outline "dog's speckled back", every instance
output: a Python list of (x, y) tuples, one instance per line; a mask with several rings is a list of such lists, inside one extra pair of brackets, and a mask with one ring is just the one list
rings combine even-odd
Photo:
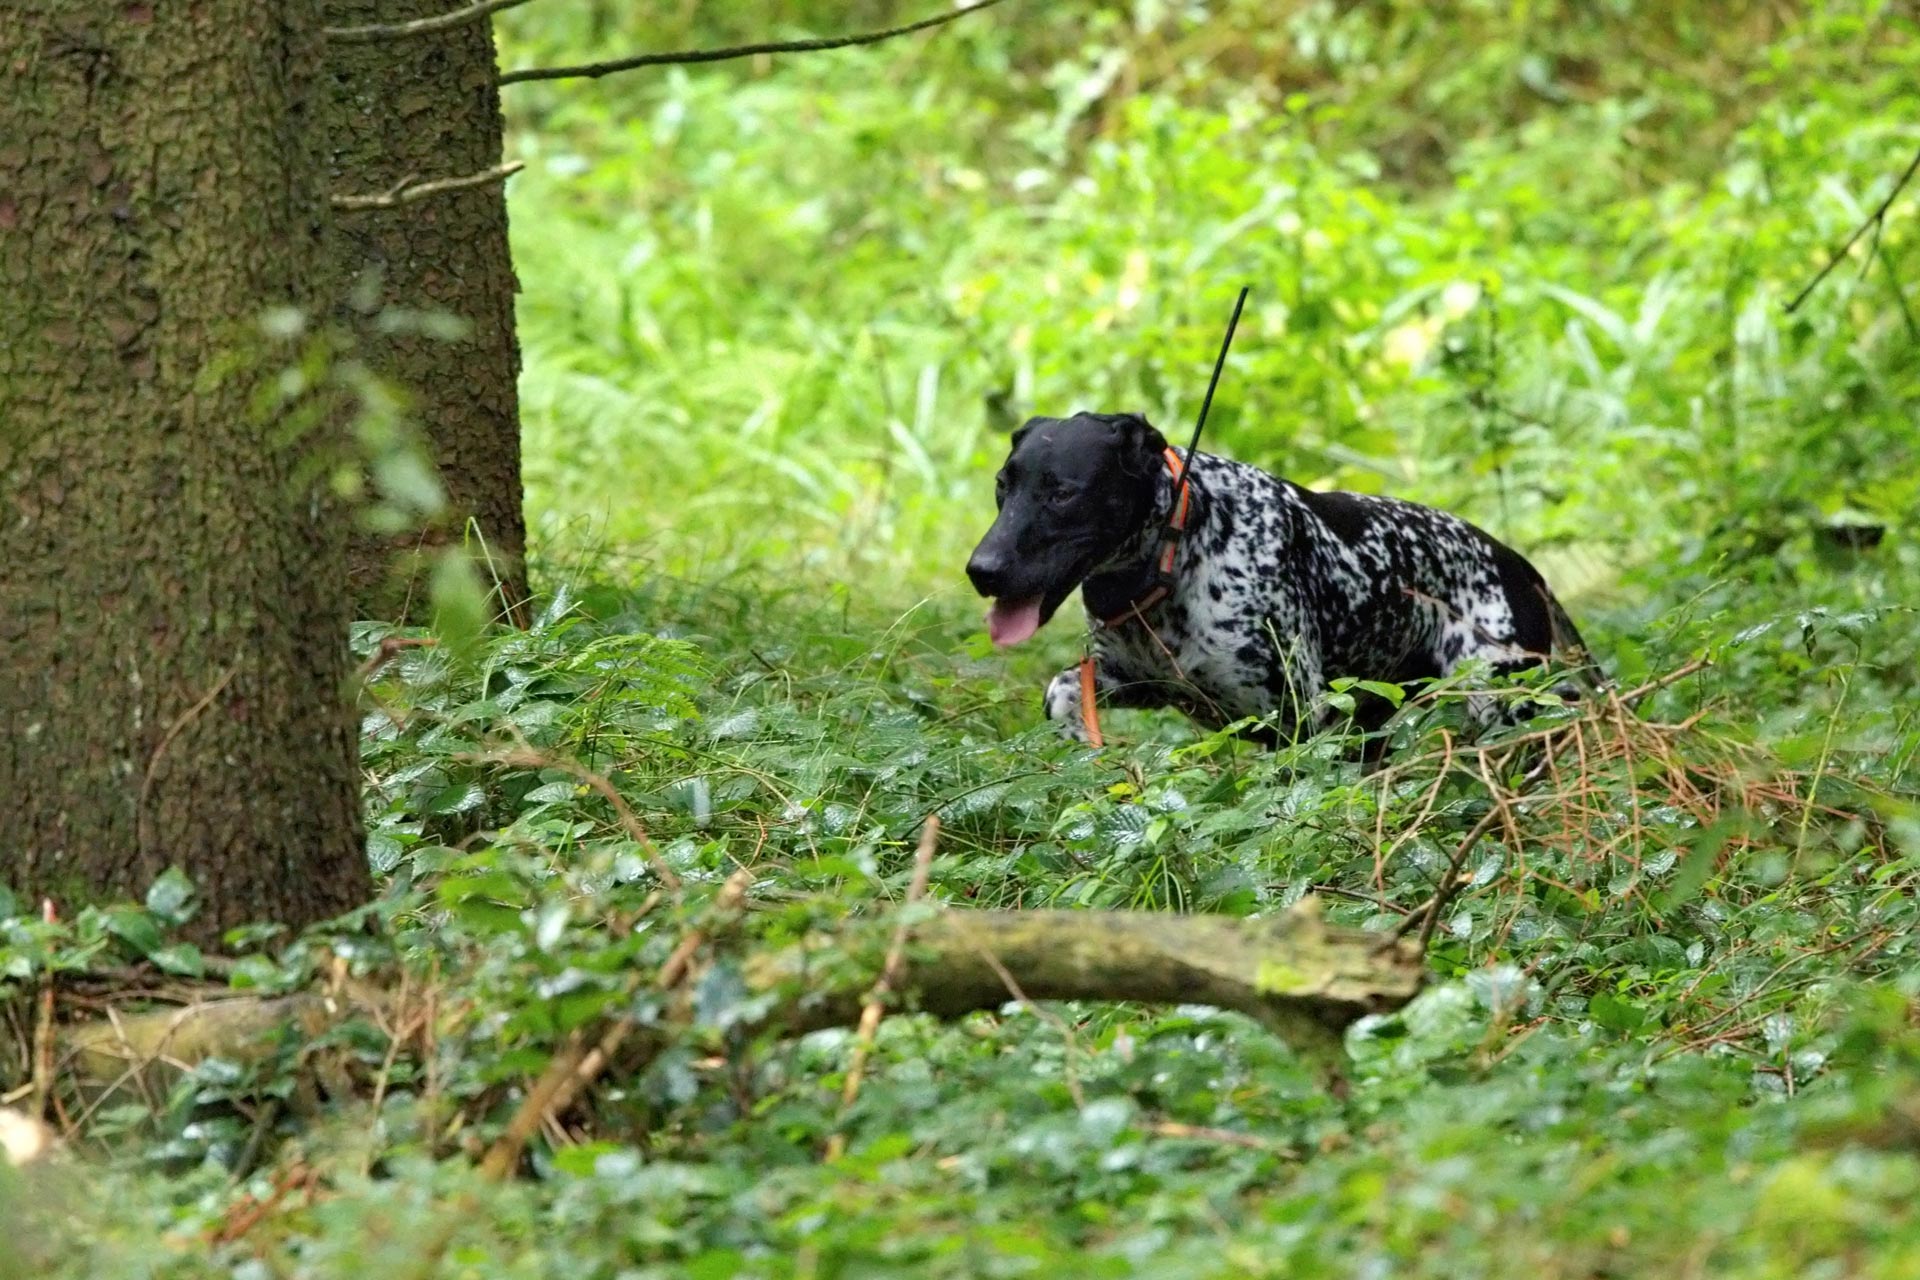
[[(1283, 734), (1315, 719), (1314, 697), (1338, 676), (1401, 682), (1450, 674), (1464, 662), (1480, 658), (1500, 672), (1536, 665), (1556, 650), (1581, 643), (1540, 576), (1523, 558), (1467, 522), (1444, 512), (1391, 498), (1343, 493), (1317, 494), (1243, 463), (1201, 453), (1194, 471), (1194, 511), (1176, 561), (1173, 595), (1141, 623), (1101, 629), (1103, 576), (1131, 581), (1130, 568), (1149, 552), (1174, 501), (1175, 482), (1162, 476), (1152, 522), (1090, 578), (1085, 594), (1098, 662), (1098, 692), (1115, 705), (1176, 705), (1210, 727), (1279, 711)], [(1068, 671), (1048, 686), (1047, 714), (1078, 726), (1078, 675)]]

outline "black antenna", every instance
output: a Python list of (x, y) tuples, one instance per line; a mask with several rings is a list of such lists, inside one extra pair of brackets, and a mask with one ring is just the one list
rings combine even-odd
[(1187, 453), (1183, 471), (1183, 478), (1190, 477), (1192, 463), (1204, 426), (1244, 304), (1251, 288), (1243, 285), (1234, 307)]

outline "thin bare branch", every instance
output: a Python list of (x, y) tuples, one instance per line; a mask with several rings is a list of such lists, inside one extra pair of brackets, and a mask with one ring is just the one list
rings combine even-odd
[(707, 50), (688, 50), (640, 55), (603, 62), (546, 68), (530, 68), (504, 72), (498, 80), (502, 86), (523, 82), (578, 78), (593, 78), (651, 66), (701, 64), (772, 54), (824, 51), (872, 44), (943, 25), (999, 4), (1003, 0), (977, 0), (973, 4), (903, 26), (846, 36), (769, 42)]
[(437, 33), (454, 29), (489, 18), (493, 14), (525, 4), (530, 0), (480, 0), (473, 4), (452, 12), (406, 22), (326, 28), (322, 32), (329, 41), (340, 43), (365, 43)]
[(383, 638), (375, 650), (358, 669), (353, 680), (353, 688), (357, 690), (366, 684), (379, 670), (408, 648), (437, 647), (439, 642), (435, 637), (414, 637), (390, 635)]
[(1631, 709), (1646, 695), (1674, 684), (1687, 677), (1712, 666), (1712, 659), (1703, 657), (1694, 659), (1619, 696), (1619, 701)]
[[(1487, 756), (1483, 751), (1479, 761), (1482, 777), (1492, 806), (1460, 841), (1429, 903), (1408, 914), (1387, 936), (1396, 941), (1405, 937), (1419, 923), (1418, 950), (1424, 954), (1436, 929), (1441, 913), (1462, 886), (1461, 873), (1467, 856), (1477, 844), (1508, 812), (1509, 799), (1495, 783), (1489, 770)], [(1543, 778), (1550, 769), (1559, 745), (1549, 741), (1545, 748), (1545, 755), (1520, 780), (1515, 794), (1525, 792)]]
[(1828, 262), (1784, 309), (1789, 314), (1795, 312), (1810, 295), (1839, 264), (1859, 240), (1871, 230), (1877, 233), (1892, 205), (1920, 169), (1920, 149), (1915, 154), (1905, 170), (1879, 205), (1830, 256)]
[[(898, 981), (909, 931), (909, 924), (903, 919), (896, 930), (877, 981), (862, 1011), (854, 1049), (843, 1089), (842, 1120), (857, 1099), (887, 1000)], [(923, 897), (928, 883), (932, 859), (936, 849), (940, 823), (937, 816), (930, 816), (924, 822), (905, 903), (911, 907)], [(845, 1153), (847, 1140), (844, 1128), (833, 1134), (828, 1144), (827, 1158), (832, 1161)]]
[[(672, 990), (684, 980), (694, 955), (707, 940), (707, 931), (697, 928), (688, 932), (662, 966), (656, 978), (657, 985), (663, 990)], [(741, 867), (731, 874), (715, 898), (714, 907), (716, 918), (726, 919), (737, 915), (745, 902), (745, 896), (755, 877), (750, 867)]]
[(1427, 903), (1407, 914), (1387, 936), (1395, 941), (1406, 936), (1417, 925), (1419, 929), (1418, 947), (1424, 952), (1432, 936), (1441, 913), (1459, 887), (1461, 870), (1467, 855), (1500, 819), (1500, 806), (1495, 802), (1458, 844), (1434, 893)]
[(147, 805), (160, 761), (179, 734), (210, 706), (236, 674), (237, 667), (229, 667), (203, 695), (170, 724), (164, 732), (149, 761), (136, 802), (136, 845), (143, 852), (150, 848), (150, 822), (147, 815)]
[(392, 208), (404, 205), (439, 194), (481, 186), (504, 180), (525, 167), (524, 162), (515, 160), (480, 172), (449, 178), (420, 182), (415, 175), (407, 175), (386, 192), (376, 194), (335, 196), (331, 198), (332, 208), (345, 211)]
[[(570, 1106), (580, 1091), (596, 1081), (637, 1025), (630, 1013), (610, 1019), (591, 1049), (582, 1030), (574, 1031), (527, 1093), (502, 1134), (482, 1159), (482, 1173), (492, 1180), (504, 1179), (517, 1167), (523, 1150), (532, 1136)], [(685, 978), (691, 956), (707, 936), (698, 928), (690, 931), (659, 973), (656, 985), (669, 991)], [(714, 900), (714, 912), (718, 919), (738, 915), (754, 877), (750, 869), (742, 868), (729, 877)], [(630, 975), (624, 991), (630, 997), (642, 978), (637, 970)]]
[(1073, 1065), (1073, 1057), (1077, 1043), (1072, 1027), (1056, 1012), (1036, 1004), (1030, 999), (1017, 978), (990, 949), (978, 947), (978, 958), (990, 968), (1009, 994), (1030, 1014), (1049, 1024), (1060, 1035), (1063, 1049), (1063, 1081), (1077, 1110), (1084, 1111), (1088, 1102)]
[(1910, 338), (1920, 344), (1920, 322), (1908, 302), (1902, 281), (1899, 277), (1880, 237), (1876, 236), (1874, 254), (1882, 267)]
[(1162, 1138), (1220, 1143), (1289, 1160), (1298, 1160), (1301, 1154), (1296, 1148), (1261, 1138), (1255, 1135), (1213, 1126), (1199, 1126), (1173, 1121), (1147, 1121), (1143, 1126), (1145, 1132)]
[(669, 891), (678, 894), (682, 881), (668, 864), (627, 803), (608, 778), (572, 760), (551, 756), (524, 745), (520, 749), (488, 753), (467, 753), (454, 757), (463, 762), (523, 768), (553, 768), (567, 773), (599, 793), (609, 802), (626, 834), (646, 855), (656, 875)]

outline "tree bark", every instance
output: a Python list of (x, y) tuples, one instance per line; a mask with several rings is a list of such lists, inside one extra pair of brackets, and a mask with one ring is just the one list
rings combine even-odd
[(310, 438), (294, 444), (249, 407), (273, 366), (235, 356), (263, 349), (258, 321), (269, 308), (313, 303), (319, 249), (328, 222), (324, 164), (313, 152), (321, 54), (319, 0), (201, 0), (194, 4), (12, 0), (0, 28), (0, 296), (0, 698), (0, 881), (61, 905), (143, 893), (169, 864), (186, 870), (203, 895), (192, 933), (205, 940), (242, 921), (305, 925), (365, 902), (371, 887), (361, 839), (355, 736), (343, 697), (347, 654), (343, 536), (314, 479)]
[[(403, 620), (423, 602), (420, 549), (464, 539), (482, 559), (509, 617), (521, 622), (527, 598), (517, 388), (520, 360), (514, 313), (516, 282), (509, 250), (504, 183), (494, 182), (390, 208), (341, 211), (329, 247), (332, 287), (356, 303), (342, 312), (356, 323), (359, 351), (373, 370), (408, 393), (447, 492), (448, 516), (433, 529), (399, 538), (356, 531), (350, 559), (354, 599), (361, 616)], [(429, 181), (481, 173), (500, 165), (504, 137), (491, 21), (482, 20), (427, 34), (328, 42), (326, 64), (332, 99), (328, 133), (334, 190), (344, 193), (381, 193), (406, 180)], [(330, 28), (406, 22), (465, 8), (471, 0), (323, 0)], [(366, 320), (383, 308), (447, 311), (465, 323), (466, 336), (451, 341), (414, 332), (385, 331)]]

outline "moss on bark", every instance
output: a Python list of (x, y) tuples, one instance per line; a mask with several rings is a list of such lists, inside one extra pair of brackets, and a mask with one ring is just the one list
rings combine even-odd
[[(359, 352), (376, 372), (407, 391), (448, 494), (448, 515), (433, 531), (397, 538), (356, 532), (349, 548), (355, 607), (361, 616), (403, 620), (424, 602), (423, 557), (412, 552), (461, 539), (485, 557), (506, 613), (520, 621), (527, 598), (517, 390), (520, 361), (514, 318), (516, 282), (509, 251), (504, 183), (494, 182), (394, 207), (342, 211), (328, 243), (330, 288), (357, 329)], [(325, 57), (331, 103), (326, 138), (333, 189), (343, 193), (379, 193), (407, 180), (429, 181), (486, 172), (501, 162), (503, 136), (494, 41), (489, 21), (403, 38), (329, 42)], [(467, 7), (469, 0), (323, 0), (329, 27), (402, 23)], [(461, 319), (467, 334), (452, 341), (358, 322), (382, 308), (443, 311)]]
[(31, 895), (140, 896), (169, 864), (184, 868), (205, 899), (193, 931), (204, 940), (247, 920), (302, 925), (362, 903), (371, 890), (361, 837), (353, 724), (342, 696), (347, 661), (343, 539), (296, 446), (248, 410), (262, 367), (212, 376), (256, 342), (258, 320), (270, 307), (311, 306), (328, 219), (324, 167), (312, 150), (321, 58), (318, 0), (239, 0), (100, 6), (80, 0), (15, 0), (0, 25), (0, 60), (10, 84), (0, 101), (0, 437), (0, 803), (7, 839), (0, 879)]

